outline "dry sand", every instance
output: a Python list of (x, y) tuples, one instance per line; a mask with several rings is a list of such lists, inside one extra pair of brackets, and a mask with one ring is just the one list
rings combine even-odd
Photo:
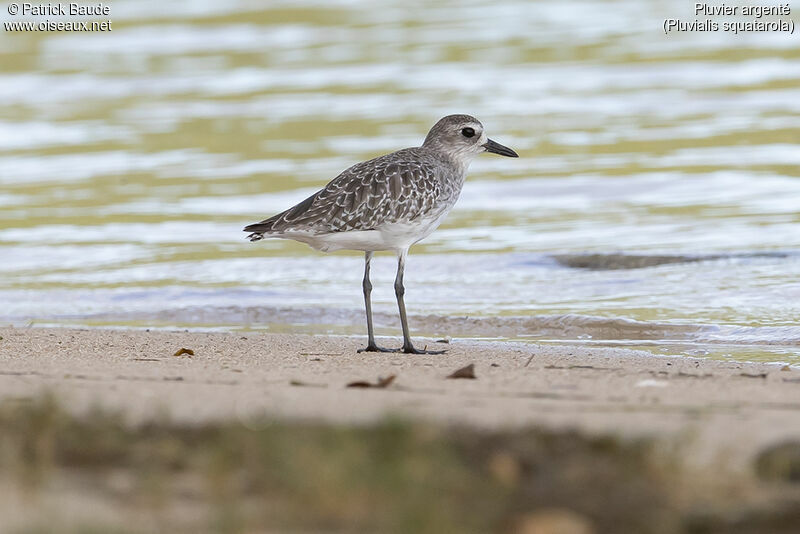
[[(356, 353), (362, 338), (251, 333), (216, 333), (94, 329), (0, 328), (0, 400), (29, 398), (46, 391), (54, 393), (69, 410), (79, 413), (95, 405), (123, 411), (135, 423), (168, 414), (177, 420), (198, 422), (234, 418), (249, 426), (268, 425), (260, 415), (292, 419), (307, 418), (343, 423), (364, 422), (391, 415), (492, 429), (539, 425), (551, 428), (571, 428), (625, 438), (656, 437), (667, 446), (680, 446), (689, 464), (735, 471), (749, 468), (753, 455), (765, 446), (800, 437), (800, 370), (773, 365), (660, 356), (622, 349), (456, 341), (446, 345), (427, 341), (428, 348), (447, 348), (445, 355), (423, 355)], [(351, 381), (372, 381), (395, 374), (395, 381), (384, 389), (346, 388)], [(451, 372), (473, 363), (477, 379), (447, 379)], [(193, 349), (194, 355), (173, 356), (181, 348)], [(381, 340), (386, 345), (396, 345), (398, 340)]]

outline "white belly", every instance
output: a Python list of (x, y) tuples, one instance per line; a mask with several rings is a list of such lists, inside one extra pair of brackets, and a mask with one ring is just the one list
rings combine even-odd
[(448, 213), (449, 209), (435, 217), (421, 218), (412, 222), (392, 223), (373, 230), (336, 232), (323, 234), (313, 234), (297, 232), (293, 232), (280, 235), (267, 235), (267, 237), (275, 237), (291, 239), (305, 243), (315, 249), (325, 252), (340, 250), (381, 251), (399, 251), (407, 249), (412, 245), (430, 235), (441, 223)]

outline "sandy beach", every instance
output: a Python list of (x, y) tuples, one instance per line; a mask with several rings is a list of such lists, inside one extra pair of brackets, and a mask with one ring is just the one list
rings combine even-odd
[[(339, 423), (367, 423), (391, 416), (492, 430), (533, 426), (555, 429), (575, 429), (591, 434), (628, 438), (653, 437), (680, 448), (688, 463), (747, 472), (756, 453), (769, 445), (800, 438), (800, 370), (784, 366), (662, 356), (622, 349), (479, 342), (456, 340), (448, 344), (420, 340), (420, 345), (448, 349), (444, 355), (422, 355), (357, 353), (361, 338), (293, 335), (86, 329), (5, 328), (0, 329), (0, 400), (27, 398), (51, 391), (69, 411), (79, 414), (94, 406), (121, 411), (132, 422), (148, 421), (166, 414), (179, 421), (194, 423), (230, 420), (257, 427), (262, 416), (293, 420), (309, 420)], [(355, 381), (374, 382), (392, 375), (396, 378), (385, 388), (347, 388)], [(453, 371), (473, 363), (476, 379), (447, 379)], [(184, 347), (195, 354), (173, 355)]]
[[(449, 343), (418, 339), (418, 345), (446, 349), (446, 355), (357, 354), (362, 338), (285, 334), (7, 327), (0, 330), (0, 445), (5, 452), (0, 462), (0, 532), (127, 532), (440, 531), (585, 534), (608, 532), (690, 533), (793, 532), (800, 498), (796, 485), (800, 435), (800, 370), (786, 366), (667, 356), (623, 349), (454, 340)], [(457, 371), (472, 378), (448, 378)]]

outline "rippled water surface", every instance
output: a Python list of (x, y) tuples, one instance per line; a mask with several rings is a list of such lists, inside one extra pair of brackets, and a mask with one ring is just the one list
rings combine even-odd
[[(692, 18), (692, 2), (445, 2), (436, 6), (412, 2), (114, 1), (112, 33), (4, 33), (0, 34), (0, 321), (11, 323), (193, 325), (358, 333), (362, 332), (361, 257), (358, 253), (320, 254), (292, 241), (245, 242), (241, 228), (298, 202), (351, 164), (401, 147), (418, 145), (433, 122), (447, 113), (470, 113), (480, 118), (493, 138), (519, 151), (519, 160), (486, 155), (476, 160), (458, 206), (437, 232), (413, 248), (405, 276), (414, 329), (428, 334), (622, 344), (695, 354), (800, 362), (800, 36), (782, 33), (732, 34), (720, 32), (662, 34), (664, 17)], [(392, 257), (378, 256), (373, 270), (374, 298), (382, 333), (396, 334)]]

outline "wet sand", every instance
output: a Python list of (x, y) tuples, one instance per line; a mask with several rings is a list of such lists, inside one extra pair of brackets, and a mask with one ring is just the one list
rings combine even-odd
[[(293, 420), (316, 420), (346, 423), (365, 423), (392, 416), (493, 430), (534, 426), (550, 429), (576, 429), (591, 435), (608, 435), (621, 438), (655, 437), (668, 447), (678, 447), (689, 465), (748, 472), (755, 454), (764, 447), (800, 437), (800, 369), (785, 366), (660, 356), (624, 349), (479, 342), (455, 340), (449, 344), (420, 339), (417, 345), (448, 349), (445, 355), (357, 354), (362, 338), (250, 333), (219, 333), (94, 329), (2, 328), (0, 334), (0, 400), (29, 398), (51, 391), (66, 409), (79, 414), (95, 406), (122, 411), (132, 423), (153, 420), (167, 414), (181, 422), (238, 421), (253, 428), (266, 424), (261, 416)], [(372, 382), (393, 375), (396, 379), (384, 389), (345, 387), (354, 380)], [(476, 379), (447, 379), (449, 373), (474, 363)], [(181, 348), (191, 349), (195, 355), (173, 356)], [(387, 346), (397, 345), (397, 339), (380, 339)]]

